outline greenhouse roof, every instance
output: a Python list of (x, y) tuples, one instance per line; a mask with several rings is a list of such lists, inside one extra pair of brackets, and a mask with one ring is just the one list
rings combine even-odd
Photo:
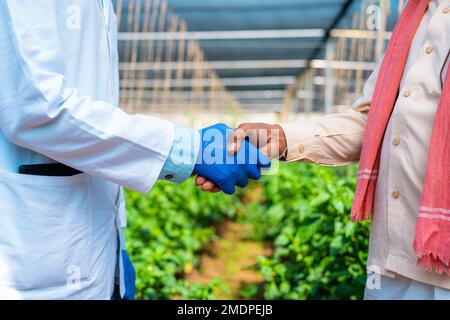
[[(297, 77), (307, 66), (312, 59), (323, 59), (325, 55), (324, 50), (330, 30), (337, 28), (352, 28), (353, 11), (365, 12), (370, 4), (380, 2), (368, 0), (361, 1), (343, 0), (227, 0), (168, 0), (168, 9), (186, 23), (189, 39), (197, 40), (211, 66), (218, 74), (230, 91), (235, 91), (244, 97), (248, 95), (254, 96), (254, 91), (271, 92), (279, 97), (279, 104), (282, 100), (283, 91), (287, 85), (295, 83)], [(396, 14), (390, 14), (386, 30), (391, 30), (397, 18)], [(390, 1), (390, 6), (398, 5), (398, 1)], [(124, 5), (124, 14), (128, 13)]]

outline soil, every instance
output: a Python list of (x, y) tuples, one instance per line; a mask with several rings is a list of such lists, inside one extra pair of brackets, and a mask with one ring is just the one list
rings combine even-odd
[(219, 239), (208, 245), (205, 252), (201, 255), (199, 268), (192, 271), (186, 275), (186, 279), (191, 282), (195, 282), (206, 283), (216, 278), (220, 278), (227, 286), (229, 292), (222, 291), (216, 293), (217, 298), (222, 299), (243, 299), (242, 290), (249, 286), (256, 285), (261, 285), (263, 281), (262, 275), (251, 267), (257, 262), (258, 256), (271, 256), (272, 250), (268, 244), (247, 240), (245, 236), (251, 234), (251, 226), (239, 224), (232, 221), (228, 221), (216, 227)]

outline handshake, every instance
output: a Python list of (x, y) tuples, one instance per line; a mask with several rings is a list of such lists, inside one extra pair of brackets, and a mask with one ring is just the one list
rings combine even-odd
[(243, 124), (234, 130), (223, 124), (218, 124), (201, 130), (200, 135), (201, 139), (200, 144), (200, 149), (194, 169), (194, 174), (197, 175), (195, 183), (203, 190), (215, 193), (222, 191), (227, 194), (234, 194), (236, 186), (243, 188), (248, 185), (249, 179), (258, 180), (261, 176), (261, 169), (268, 169), (271, 165), (271, 159), (276, 158), (282, 158), (287, 151), (286, 144), (286, 140), (282, 128), (278, 125), (273, 125), (254, 123), (256, 124)]

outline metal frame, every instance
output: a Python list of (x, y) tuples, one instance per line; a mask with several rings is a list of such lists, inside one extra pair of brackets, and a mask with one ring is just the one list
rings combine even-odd
[[(359, 80), (376, 66), (376, 62), (366, 62), (359, 56), (346, 55), (336, 56), (336, 39), (351, 39), (353, 44), (373, 40), (374, 45), (370, 52), (380, 57), (386, 40), (390, 38), (391, 33), (385, 30), (369, 31), (350, 29), (335, 29), (345, 16), (354, 0), (347, 0), (343, 4), (339, 12), (326, 29), (245, 30), (225, 31), (208, 31), (188, 32), (176, 25), (169, 28), (164, 28), (165, 11), (155, 16), (159, 22), (158, 30), (166, 30), (162, 32), (152, 32), (148, 29), (128, 28), (129, 32), (119, 33), (118, 39), (126, 49), (125, 53), (135, 58), (120, 64), (121, 75), (125, 75), (121, 84), (124, 98), (129, 101), (150, 100), (154, 106), (170, 106), (166, 103), (171, 99), (192, 99), (191, 94), (186, 91), (191, 90), (201, 103), (210, 100), (217, 100), (219, 104), (234, 98), (240, 100), (243, 106), (251, 108), (256, 107), (255, 101), (265, 109), (269, 109), (275, 106), (274, 101), (289, 100), (292, 106), (284, 108), (290, 112), (297, 112), (301, 108), (307, 112), (313, 112), (315, 100), (320, 99), (327, 113), (335, 112), (335, 103), (341, 103), (335, 95), (336, 88), (341, 88), (342, 81), (349, 80), (355, 72)], [(229, 60), (221, 61), (206, 61), (199, 43), (209, 45), (224, 44), (226, 40), (265, 40), (267, 39), (309, 39), (311, 53), (304, 59)], [(261, 70), (292, 69), (286, 74), (300, 73), (300, 75), (272, 76), (255, 76), (260, 73), (250, 70)], [(155, 59), (144, 58), (140, 61), (137, 52), (142, 47), (144, 51), (155, 55)], [(256, 74), (254, 76), (229, 77), (240, 72), (216, 72), (216, 71), (247, 70), (246, 74)], [(180, 57), (186, 57), (185, 61), (171, 61), (172, 54), (177, 52)], [(348, 74), (348, 78), (340, 78), (341, 71)], [(325, 59), (317, 59), (325, 50)], [(228, 76), (218, 78), (219, 73)], [(273, 86), (272, 90), (264, 89)], [(280, 71), (275, 74), (286, 73)], [(278, 90), (283, 87), (287, 90)], [(232, 97), (227, 96), (228, 92)]]

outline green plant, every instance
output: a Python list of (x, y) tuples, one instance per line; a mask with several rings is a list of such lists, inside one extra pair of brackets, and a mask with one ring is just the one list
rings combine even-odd
[(350, 212), (355, 186), (355, 167), (341, 168), (329, 168), (297, 163), (282, 165), (278, 174), (264, 177), (260, 182), (253, 183), (249, 189), (239, 190), (238, 195), (210, 194), (202, 192), (189, 181), (180, 186), (160, 181), (147, 197), (127, 191), (128, 222), (127, 235), (127, 247), (137, 271), (137, 299), (214, 299), (216, 290), (226, 290), (223, 282), (217, 278), (206, 284), (188, 283), (182, 276), (198, 266), (198, 258), (207, 243), (217, 238), (214, 226), (229, 218), (254, 226), (250, 236), (255, 240), (273, 243), (274, 251), (272, 257), (261, 257), (255, 266), (264, 277), (266, 283), (242, 288), (241, 295), (246, 298), (263, 296), (268, 299), (361, 299), (366, 276), (365, 267), (369, 234), (369, 223), (355, 224), (350, 221)]
[(219, 222), (226, 217), (231, 219), (235, 214), (239, 203), (235, 198), (222, 195), (216, 195), (204, 193), (194, 186), (193, 181), (188, 181), (182, 186), (175, 185), (165, 182), (159, 182), (147, 197), (127, 190), (128, 226), (126, 230), (127, 238), (127, 247), (137, 272), (137, 299), (170, 299), (178, 297), (189, 299), (204, 299), (213, 298), (213, 290), (221, 284), (217, 280), (205, 285), (187, 283), (182, 279), (182, 275), (191, 271), (198, 263), (198, 256), (204, 245), (215, 237), (214, 224)]
[(254, 226), (254, 238), (267, 241), (273, 241), (274, 255), (268, 258), (261, 257), (256, 267), (260, 270), (266, 281), (264, 288), (265, 299), (354, 299), (361, 298), (366, 276), (365, 266), (369, 234), (369, 223), (356, 224), (351, 222), (349, 213), (351, 208), (355, 185), (355, 167), (343, 168), (328, 168), (302, 164), (283, 165), (278, 175), (265, 177), (263, 181), (265, 203), (250, 203), (244, 221)]

